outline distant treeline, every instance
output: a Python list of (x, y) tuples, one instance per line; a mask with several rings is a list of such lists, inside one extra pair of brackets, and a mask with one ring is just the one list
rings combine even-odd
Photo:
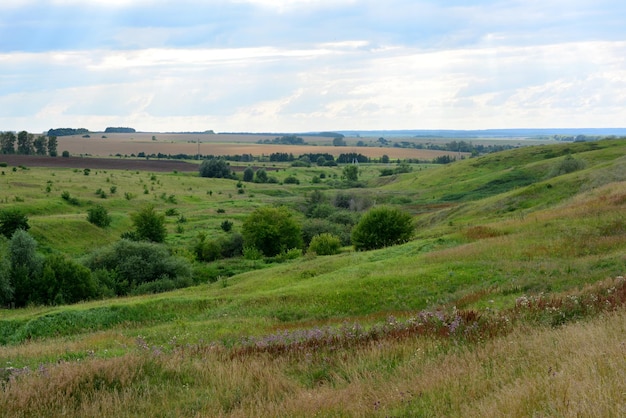
[(107, 127), (104, 132), (107, 133), (134, 133), (137, 131), (133, 128), (125, 127)]
[(74, 129), (76, 128), (59, 128), (55, 129), (51, 129), (47, 132), (47, 136), (50, 137), (54, 136), (58, 137), (62, 136), (81, 135), (88, 134), (89, 130), (82, 128)]

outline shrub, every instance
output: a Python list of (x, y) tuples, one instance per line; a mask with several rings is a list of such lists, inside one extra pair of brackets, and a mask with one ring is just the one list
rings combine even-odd
[(70, 157), (70, 155), (69, 151), (65, 150), (62, 153), (62, 157), (66, 158)]
[(48, 256), (44, 263), (42, 274), (37, 278), (33, 279), (32, 294), (30, 299), (32, 302), (44, 304), (59, 304), (76, 303), (85, 300), (96, 298), (99, 294), (99, 290), (97, 284), (94, 280), (89, 269), (84, 266), (67, 259), (61, 255), (56, 254)]
[(267, 183), (268, 181), (268, 176), (266, 170), (262, 168), (261, 168), (256, 171), (254, 181), (257, 183)]
[(233, 222), (228, 220), (224, 220), (221, 224), (221, 228), (224, 232), (228, 232), (232, 230), (233, 224)]
[(142, 284), (164, 279), (178, 280), (182, 278), (191, 277), (191, 267), (187, 259), (172, 256), (166, 247), (157, 243), (143, 242), (137, 242), (124, 239), (93, 253), (85, 259), (85, 265), (92, 270), (105, 270), (109, 272), (116, 294), (121, 295), (127, 294)]
[(300, 184), (300, 181), (294, 176), (289, 176), (284, 179), (284, 184)]
[(549, 178), (554, 177), (562, 175), (571, 173), (585, 168), (585, 163), (581, 160), (568, 155), (562, 160), (552, 169), (548, 175)]
[(109, 226), (111, 222), (111, 218), (109, 214), (107, 209), (101, 205), (98, 205), (93, 208), (88, 209), (87, 213), (87, 221), (99, 227), (103, 228)]
[(250, 167), (248, 167), (244, 170), (243, 175), (243, 181), (248, 182), (252, 182), (254, 178), (254, 170)]
[(21, 229), (25, 231), (30, 228), (27, 216), (17, 209), (9, 209), (0, 211), (0, 234), (1, 234), (10, 239), (16, 231)]
[(399, 210), (400, 209), (383, 206), (379, 206), (368, 211), (354, 228), (351, 237), (352, 242), (356, 250), (370, 250), (403, 243), (409, 240), (413, 231), (413, 223), (410, 215)]
[(141, 210), (131, 215), (131, 219), (135, 228), (134, 232), (139, 240), (144, 240), (159, 243), (164, 242), (167, 232), (165, 226), (165, 216), (161, 214), (156, 213), (152, 205), (147, 205)]
[(341, 240), (337, 236), (327, 233), (322, 233), (322, 234), (314, 236), (310, 243), (308, 250), (309, 252), (313, 252), (319, 255), (332, 255), (340, 253), (341, 244)]
[(178, 210), (175, 208), (167, 208), (165, 212), (165, 216), (178, 216), (179, 214)]
[(301, 228), (299, 224), (294, 220), (291, 212), (286, 207), (263, 207), (255, 210), (245, 219), (242, 229), (245, 243), (247, 247), (253, 247), (259, 250), (267, 257), (275, 256), (290, 249), (302, 247)]

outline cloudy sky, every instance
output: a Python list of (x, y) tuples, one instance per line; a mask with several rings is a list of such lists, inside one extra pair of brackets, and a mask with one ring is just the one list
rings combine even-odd
[(467, 0), (47, 0), (9, 0), (0, 3), (0, 130), (44, 131), (50, 128), (69, 127), (103, 130), (108, 126), (128, 126), (144, 131), (186, 131), (199, 130), (265, 132), (299, 132), (329, 130), (626, 127), (626, 3), (622, 0)]

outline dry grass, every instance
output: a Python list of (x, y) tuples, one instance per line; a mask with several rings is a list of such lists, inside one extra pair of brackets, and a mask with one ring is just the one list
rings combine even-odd
[[(324, 349), (313, 351), (295, 351), (276, 356), (265, 352), (233, 357), (226, 349), (210, 345), (178, 345), (170, 351), (151, 346), (141, 339), (126, 356), (110, 359), (87, 358), (80, 361), (41, 366), (38, 370), (12, 376), (0, 389), (0, 416), (22, 417), (31, 416), (179, 416), (280, 417), (337, 416), (457, 416), (461, 417), (532, 416), (623, 416), (626, 412), (626, 312), (622, 309), (590, 320), (555, 328), (517, 325), (507, 335), (472, 344), (426, 336), (376, 341), (346, 350)], [(598, 285), (603, 288), (612, 283)]]

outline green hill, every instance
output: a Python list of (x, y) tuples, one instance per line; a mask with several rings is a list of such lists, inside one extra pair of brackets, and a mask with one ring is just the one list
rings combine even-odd
[[(53, 307), (35, 307), (0, 312), (0, 409), (10, 415), (78, 415), (230, 416), (404, 416), (587, 415), (593, 403), (599, 415), (618, 415), (624, 411), (623, 346), (626, 291), (623, 282), (626, 259), (626, 139), (521, 148), (386, 178), (370, 175), (368, 188), (358, 191), (380, 202), (397, 202), (416, 217), (416, 237), (406, 244), (368, 252), (345, 251), (335, 256), (309, 256), (266, 267), (262, 261), (249, 261), (252, 271), (174, 292)], [(66, 224), (58, 207), (50, 217), (42, 215), (33, 228), (43, 240), (54, 223)], [(240, 220), (248, 208), (233, 199), (232, 210)], [(46, 241), (52, 246), (63, 240), (50, 233)], [(196, 203), (191, 195), (183, 206), (191, 211)], [(96, 231), (90, 240), (112, 240)], [(196, 187), (193, 179), (184, 179), (185, 187)], [(587, 390), (573, 389), (582, 380)]]

